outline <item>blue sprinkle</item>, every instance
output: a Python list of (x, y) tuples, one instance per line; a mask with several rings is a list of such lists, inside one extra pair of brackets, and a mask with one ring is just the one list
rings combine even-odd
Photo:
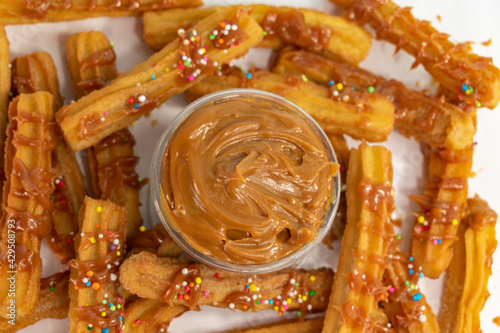
[(156, 77), (157, 76), (153, 75), (151, 77), (152, 80), (156, 79)]
[(245, 288), (248, 289), (249, 289), (249, 285), (246, 285)]
[(442, 242), (441, 238), (440, 240), (439, 238), (438, 243), (441, 244)]
[(91, 284), (91, 282), (89, 281), (85, 284), (88, 286), (92, 285)]
[(250, 73), (246, 73), (246, 77), (250, 79), (252, 76), (252, 74)]
[(113, 305), (113, 303), (109, 303), (109, 306), (112, 307)]
[(468, 86), (465, 84), (462, 85), (462, 90), (465, 91), (469, 90), (468, 89)]
[(104, 333), (108, 333), (109, 332), (109, 328), (104, 328), (106, 329), (102, 329), (101, 332)]
[(409, 274), (412, 275), (413, 275), (414, 271), (413, 270), (409, 270)]
[(136, 109), (139, 108), (139, 104), (135, 104), (134, 106)]
[(9, 92), (9, 96), (13, 97), (11, 96), (13, 96), (13, 92), (11, 91)]
[(119, 318), (119, 321), (122, 321), (123, 320), (122, 316), (117, 317)]
[(423, 272), (422, 274), (421, 272), (419, 275), (420, 278), (423, 278), (424, 276)]
[(273, 300), (271, 298), (269, 301), (269, 304), (273, 304)]
[(355, 87), (352, 87), (352, 91), (355, 91)]
[(412, 257), (413, 256), (409, 257), (409, 261), (411, 262), (415, 259)]
[(416, 293), (413, 297), (413, 300), (418, 301), (420, 300), (422, 296), (421, 295), (420, 293)]
[(329, 81), (328, 85), (329, 83), (329, 87), (330, 86), (336, 83), (332, 80), (330, 81)]

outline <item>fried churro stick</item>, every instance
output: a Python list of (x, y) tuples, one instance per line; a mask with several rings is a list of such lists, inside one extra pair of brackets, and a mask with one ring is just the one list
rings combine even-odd
[(391, 154), (386, 148), (379, 146), (370, 147), (363, 143), (358, 149), (351, 149), (347, 182), (347, 226), (342, 243), (338, 266), (326, 315), (323, 332), (361, 332), (380, 326), (379, 322), (374, 319), (379, 300), (384, 298), (387, 290), (381, 282), (384, 266), (384, 262), (387, 255), (391, 239), (395, 236), (389, 216), (394, 208), (393, 199)]
[[(131, 133), (126, 129), (122, 129), (104, 139), (89, 149), (88, 156), (92, 155), (89, 162), (91, 169), (95, 168), (96, 175), (91, 177), (97, 180), (101, 199), (108, 199), (112, 202), (127, 209), (127, 239), (134, 236), (139, 232), (139, 228), (142, 224), (142, 220), (139, 209), (140, 205), (139, 196), (139, 189), (147, 182), (139, 177), (135, 171), (135, 166), (139, 160), (134, 154), (133, 148), (135, 141)], [(91, 165), (95, 162), (95, 167)]]
[(42, 2), (31, 0), (0, 0), (0, 24), (26, 24), (42, 22), (54, 22), (76, 20), (95, 17), (106, 16), (114, 17), (125, 16), (135, 16), (139, 15), (144, 11), (182, 7), (195, 7), (202, 4), (202, 0), (104, 0), (100, 1), (92, 0), (47, 0)]
[(488, 204), (477, 196), (467, 200), (467, 207), (469, 215), (460, 226), (459, 241), (454, 244), (454, 254), (448, 272), (448, 278), (443, 299), (440, 321), (441, 332), (450, 333), (471, 333), (480, 331), (480, 313), (489, 295), (488, 288), (488, 281), (491, 275), (492, 255), (498, 245), (495, 236), (495, 227), (498, 216), (488, 205)]
[(461, 150), (436, 149), (431, 152), (429, 163), (429, 173), (424, 194), (410, 197), (420, 206), (421, 210), (415, 222), (411, 246), (411, 253), (422, 265), (425, 276), (436, 279), (448, 266), (453, 255), (452, 245), (457, 239), (456, 235), (466, 201), (468, 189), (468, 179), (471, 172), (473, 149), (473, 145)]
[(135, 254), (143, 251), (147, 251), (155, 254), (159, 257), (178, 257), (183, 251), (167, 232), (161, 223), (160, 223), (151, 229), (143, 231), (139, 233), (129, 240), (128, 245), (129, 250), (127, 254)]
[[(49, 234), (51, 229), (50, 212), (52, 208), (50, 197), (54, 190), (53, 182), (56, 172), (52, 169), (51, 152), (57, 144), (57, 138), (53, 135), (54, 127), (53, 119), (54, 107), (54, 97), (48, 92), (38, 92), (34, 94), (23, 94), (13, 100), (9, 107), (9, 123), (6, 147), (5, 172), (7, 177), (3, 190), (2, 217), (0, 221), (2, 236), (0, 243), (0, 298), (1, 302), (0, 316), (7, 318), (9, 314), (14, 314), (17, 318), (34, 311), (39, 295), (42, 263), (40, 257), (41, 239)], [(10, 292), (11, 284), (15, 285), (15, 295)], [(6, 307), (15, 302), (14, 310)]]
[[(302, 8), (278, 7), (266, 5), (241, 6), (251, 9), (251, 15), (261, 26), (266, 33), (265, 37), (259, 46), (278, 49), (285, 45), (293, 45), (321, 53), (330, 58), (356, 65), (364, 59), (368, 53), (371, 43), (369, 35), (361, 28), (340, 17), (332, 16), (320, 11)], [(188, 29), (201, 20), (224, 7), (210, 7), (208, 8), (186, 9), (175, 9), (166, 11), (152, 12), (145, 13), (143, 18), (144, 28), (144, 37), (149, 46), (154, 50), (159, 50), (177, 37), (177, 31), (181, 28)]]
[(33, 313), (25, 315), (15, 320), (15, 325), (10, 324), (8, 319), (2, 318), (0, 320), (0, 332), (7, 333), (16, 332), (21, 329), (30, 326), (43, 319), (49, 318), (60, 319), (67, 317), (68, 309), (70, 301), (68, 294), (69, 270), (61, 273), (57, 273), (41, 280), (41, 288), (38, 301), (38, 304)]
[(289, 320), (275, 322), (244, 329), (238, 329), (225, 332), (227, 333), (320, 333), (322, 330), (324, 318), (320, 317), (303, 321)]
[[(340, 83), (345, 87), (352, 87), (357, 90), (377, 92), (393, 102), (396, 110), (395, 125), (401, 133), (427, 143), (434, 147), (443, 147), (451, 149), (462, 149), (470, 145), (476, 130), (471, 116), (465, 113), (458, 107), (439, 98), (428, 96), (423, 92), (419, 92), (408, 89), (400, 82), (395, 80), (389, 80), (371, 73), (363, 69), (334, 61), (313, 53), (302, 50), (284, 50), (280, 55), (273, 72), (284, 75), (295, 74), (304, 75), (309, 79), (323, 85), (335, 85)], [(346, 93), (350, 90), (343, 88)]]
[(116, 55), (108, 39), (102, 32), (95, 31), (84, 32), (71, 35), (66, 41), (66, 53), (69, 69), (76, 98), (78, 99), (86, 95), (95, 90), (103, 88), (107, 82), (112, 80), (117, 77), (117, 72), (115, 64)]
[(136, 333), (146, 333), (167, 332), (169, 325), (173, 319), (190, 309), (186, 306), (182, 305), (169, 305), (153, 299), (138, 299), (129, 304), (127, 303), (125, 314), (126, 319), (124, 329), (125, 332)]
[(125, 208), (117, 206), (108, 201), (91, 199), (86, 197), (79, 216), (81, 228), (81, 233), (75, 238), (77, 257), (71, 264), (71, 283), (69, 288), (71, 301), (69, 313), (71, 333), (85, 332), (90, 329), (102, 332), (116, 333), (123, 327), (122, 308), (124, 303), (117, 293), (118, 286), (117, 273), (125, 248), (124, 240), (126, 228), (126, 212)]
[(262, 70), (258, 70), (245, 74), (234, 68), (224, 75), (207, 77), (188, 91), (188, 97), (192, 100), (207, 94), (224, 89), (245, 87), (263, 90), (277, 94), (296, 104), (311, 115), (328, 134), (346, 134), (357, 139), (364, 139), (370, 141), (384, 141), (392, 130), (394, 122), (394, 108), (391, 102), (378, 94), (358, 94), (352, 97), (345, 98), (336, 91), (332, 91), (327, 88), (305, 81), (299, 76), (283, 76)]
[[(181, 304), (193, 308), (199, 305), (209, 305), (215, 303), (222, 303), (231, 309), (239, 309), (256, 311), (276, 307), (275, 310), (281, 313), (287, 309), (300, 309), (302, 315), (311, 310), (325, 310), (327, 305), (327, 296), (331, 291), (329, 283), (332, 283), (333, 271), (324, 268), (315, 270), (292, 270), (254, 276), (220, 271), (202, 264), (182, 265), (179, 261), (169, 258), (160, 258), (149, 252), (142, 252), (126, 259), (120, 268), (120, 281), (126, 290), (141, 297), (159, 300), (168, 304)], [(186, 282), (189, 288), (185, 288), (183, 282)]]
[(9, 96), (11, 88), (11, 74), (10, 61), (9, 44), (4, 27), (0, 25), (0, 183), (2, 187), (5, 180), (4, 165), (4, 156), (5, 136), (8, 120), (8, 112)]
[(398, 332), (418, 333), (433, 332), (439, 332), (439, 327), (437, 319), (431, 308), (428, 304), (424, 295), (418, 288), (418, 281), (421, 276), (420, 266), (417, 260), (402, 253), (401, 248), (401, 241), (394, 239), (392, 244), (389, 247), (389, 253), (387, 257), (384, 275), (385, 284), (389, 289), (388, 302), (384, 302), (380, 303), (390, 319), (393, 328)]
[(349, 10), (346, 16), (362, 25), (369, 23), (375, 30), (376, 38), (388, 41), (396, 46), (396, 50), (402, 49), (416, 58), (412, 66), (413, 69), (420, 64), (439, 82), (448, 89), (457, 94), (466, 94), (470, 100), (474, 101), (473, 105), (484, 106), (493, 109), (498, 103), (500, 99), (500, 70), (493, 65), (491, 58), (482, 57), (473, 53), (470, 43), (453, 44), (449, 39), (449, 35), (439, 32), (427, 21), (422, 21), (414, 18), (409, 7), (402, 8), (391, 1), (373, 0), (330, 0), (333, 2)]
[(56, 105), (58, 109), (63, 105), (64, 99), (60, 93), (59, 82), (57, 75), (57, 70), (51, 55), (45, 52), (36, 52), (28, 55), (15, 58), (12, 63), (12, 91), (14, 96), (21, 94), (27, 94), (39, 91), (45, 91), (49, 92), (55, 96), (57, 105)]
[[(262, 38), (262, 29), (246, 12), (236, 8), (228, 8), (209, 16), (149, 59), (117, 79), (109, 85), (82, 98), (77, 102), (65, 107), (57, 114), (58, 121), (67, 142), (74, 151), (87, 148), (113, 133), (123, 128), (152, 110), (175, 94), (182, 93), (204, 77), (214, 72), (217, 66), (245, 53), (249, 48), (258, 44)], [(215, 29), (220, 29), (219, 36), (209, 37)]]

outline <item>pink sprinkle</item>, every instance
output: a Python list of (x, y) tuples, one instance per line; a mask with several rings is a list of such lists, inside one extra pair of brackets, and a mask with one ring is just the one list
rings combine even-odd
[(204, 293), (205, 298), (206, 297), (210, 294), (206, 291)]
[(230, 47), (234, 47), (234, 43), (232, 43), (231, 42)]
[(189, 81), (194, 81), (194, 76), (192, 75), (191, 74), (188, 78)]
[(131, 105), (134, 101), (134, 100), (131, 96), (128, 100), (128, 101)]
[(186, 286), (185, 289), (186, 291), (190, 291), (190, 287), (188, 286)]
[(81, 307), (83, 306), (78, 306), (79, 309), (83, 308)]
[(119, 297), (117, 297), (118, 302), (120, 302), (121, 304), (122, 300), (120, 297)]
[(392, 293), (396, 290), (394, 289), (396, 288), (392, 287), (388, 289), (389, 293)]
[(340, 170), (343, 171), (344, 171), (344, 167), (342, 166), (340, 166)]
[(433, 240), (433, 244), (435, 245), (439, 242), (437, 240)]
[(206, 57), (201, 58), (205, 61), (207, 61), (209, 59)]
[(416, 230), (419, 234), (421, 232), (421, 228), (417, 228)]
[(105, 117), (108, 113), (109, 112), (104, 112)]
[(288, 305), (285, 305), (284, 308), (286, 310), (288, 310)]

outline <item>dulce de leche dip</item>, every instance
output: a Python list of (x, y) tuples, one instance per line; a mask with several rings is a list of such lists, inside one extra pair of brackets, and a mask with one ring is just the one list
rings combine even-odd
[(331, 162), (321, 139), (303, 116), (265, 101), (244, 97), (204, 106), (193, 112), (174, 132), (167, 146), (163, 159), (162, 189), (168, 210), (170, 224), (198, 252), (234, 263), (253, 264), (269, 262), (283, 257), (295, 251), (315, 239), (331, 200), (333, 180), (338, 170), (338, 164)]

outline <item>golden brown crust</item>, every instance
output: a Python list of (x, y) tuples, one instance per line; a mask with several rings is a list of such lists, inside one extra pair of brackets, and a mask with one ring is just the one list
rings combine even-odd
[[(51, 229), (50, 214), (51, 205), (50, 196), (54, 190), (53, 183), (55, 172), (52, 168), (51, 153), (58, 141), (53, 134), (54, 97), (46, 92), (38, 92), (33, 94), (22, 94), (11, 103), (9, 109), (9, 123), (6, 150), (5, 169), (7, 178), (3, 189), (2, 218), (0, 223), (2, 230), (1, 250), (0, 285), (0, 299), (3, 305), (0, 310), (0, 315), (6, 319), (11, 312), (7, 307), (11, 303), (11, 299), (15, 300), (15, 310), (16, 317), (20, 317), (33, 311), (37, 303), (40, 289), (41, 264), (40, 253), (41, 239), (49, 234)], [(10, 286), (10, 279), (15, 274), (15, 295), (9, 292)]]
[[(123, 324), (119, 318), (124, 302), (118, 294), (117, 267), (121, 261), (125, 248), (126, 214), (125, 208), (119, 207), (108, 201), (91, 199), (86, 197), (79, 216), (80, 224), (80, 232), (75, 239), (76, 258), (71, 264), (71, 280), (69, 291), (71, 301), (69, 313), (71, 332), (87, 332), (89, 325), (95, 329), (103, 329), (108, 328), (110, 333), (119, 332)], [(105, 316), (100, 315), (104, 312)]]
[(13, 96), (16, 96), (20, 94), (27, 94), (34, 93), (38, 91), (46, 91), (55, 96), (57, 109), (63, 105), (64, 100), (60, 92), (59, 86), (59, 82), (55, 65), (51, 55), (46, 52), (36, 52), (28, 55), (15, 58), (12, 62), (12, 88)]
[(9, 44), (4, 27), (0, 25), (0, 184), (3, 186), (5, 178), (4, 169), (4, 156), (5, 136), (8, 120), (8, 112), (9, 96), (11, 88), (11, 74), (10, 61)]
[(0, 0), (0, 24), (27, 24), (41, 22), (52, 22), (78, 20), (95, 17), (106, 16), (114, 17), (125, 16), (135, 16), (139, 15), (144, 11), (182, 7), (195, 7), (202, 4), (202, 0), (123, 0), (119, 1), (115, 0), (105, 0), (101, 1), (91, 0), (49, 0), (42, 3), (32, 0)]
[(66, 55), (71, 78), (76, 99), (80, 98), (95, 90), (101, 89), (108, 82), (116, 78), (117, 74), (115, 63), (116, 56), (112, 46), (106, 36), (101, 32), (95, 30), (90, 32), (84, 32), (71, 35), (66, 41)]
[(476, 131), (472, 117), (464, 112), (458, 107), (441, 99), (408, 89), (401, 82), (394, 80), (389, 80), (371, 73), (363, 69), (338, 62), (304, 50), (282, 50), (272, 71), (284, 75), (294, 74), (303, 75), (313, 81), (326, 86), (340, 83), (344, 86), (343, 93), (349, 94), (348, 86), (361, 91), (374, 91), (393, 101), (396, 111), (395, 127), (404, 135), (411, 136), (420, 141), (426, 142), (434, 147), (443, 147), (453, 149), (461, 149), (469, 146)]
[(448, 89), (456, 94), (460, 94), (470, 101), (472, 105), (483, 106), (493, 109), (498, 103), (500, 99), (500, 70), (493, 65), (491, 58), (482, 57), (473, 53), (470, 43), (455, 44), (450, 41), (448, 35), (438, 31), (427, 21), (422, 21), (414, 18), (409, 7), (402, 8), (391, 1), (373, 0), (357, 0), (353, 1), (337, 0), (330, 0), (350, 11), (345, 15), (362, 25), (368, 23), (375, 31), (376, 38), (388, 41), (396, 45), (397, 50), (402, 49), (416, 58), (412, 68), (420, 64), (439, 82)]
[(279, 321), (257, 326), (241, 329), (237, 329), (225, 332), (226, 333), (320, 333), (322, 330), (324, 320), (323, 316), (318, 318), (310, 319), (305, 321), (287, 320)]
[[(80, 150), (95, 144), (102, 139), (119, 130), (124, 128), (168, 99), (174, 94), (182, 93), (202, 78), (214, 72), (213, 61), (222, 64), (244, 53), (250, 48), (259, 43), (262, 38), (262, 30), (250, 16), (234, 8), (228, 8), (205, 19), (187, 32), (187, 36), (195, 30), (199, 39), (192, 42), (188, 39), (180, 38), (170, 44), (143, 63), (138, 65), (127, 73), (122, 75), (103, 89), (96, 91), (74, 103), (61, 109), (57, 115), (59, 125), (67, 142), (73, 150)], [(231, 32), (237, 36), (240, 43), (226, 49), (220, 49), (226, 45), (215, 47), (209, 37), (215, 27), (225, 20), (233, 20), (239, 27)], [(192, 62), (181, 62), (179, 67), (179, 52), (189, 52)], [(202, 46), (207, 46), (203, 56), (198, 52)], [(186, 45), (182, 44), (182, 40), (186, 40)]]
[[(303, 34), (308, 34), (305, 30), (315, 29), (319, 26), (328, 31), (328, 42), (324, 45), (315, 44), (316, 51), (330, 58), (356, 65), (366, 57), (371, 44), (369, 35), (359, 27), (340, 17), (333, 16), (323, 12), (302, 8), (278, 7), (266, 5), (252, 5), (251, 16), (264, 28), (267, 28), (262, 23), (268, 15), (289, 16), (282, 21), (291, 32), (290, 23), (295, 29)], [(154, 50), (159, 50), (177, 37), (178, 28), (188, 29), (206, 17), (223, 8), (215, 6), (215, 7), (192, 9), (178, 9), (145, 13), (143, 18), (144, 28), (144, 37), (149, 46)], [(258, 46), (278, 49), (290, 44), (304, 47), (303, 39), (284, 39), (278, 35), (274, 35), (270, 32)], [(293, 14), (294, 20), (290, 20), (292, 12), (297, 12)], [(250, 6), (238, 6), (244, 8), (250, 8)]]
[(250, 80), (247, 74), (233, 68), (224, 75), (209, 76), (187, 91), (188, 97), (193, 100), (203, 95), (224, 89), (235, 88), (251, 88), (263, 90), (277, 94), (296, 104), (311, 115), (328, 134), (346, 134), (357, 139), (364, 139), (368, 141), (384, 141), (392, 130), (394, 122), (394, 107), (390, 101), (378, 94), (362, 94), (345, 100), (331, 93), (328, 88), (317, 85), (312, 82), (307, 82), (299, 76), (283, 76), (263, 70), (256, 70), (252, 71)]
[[(124, 329), (125, 332), (136, 333), (146, 333), (167, 332), (168, 327), (172, 320), (190, 309), (186, 306), (180, 305), (175, 305), (171, 306), (158, 300), (138, 298), (131, 303), (127, 303), (125, 314), (126, 319)], [(162, 328), (165, 331), (161, 331)]]

